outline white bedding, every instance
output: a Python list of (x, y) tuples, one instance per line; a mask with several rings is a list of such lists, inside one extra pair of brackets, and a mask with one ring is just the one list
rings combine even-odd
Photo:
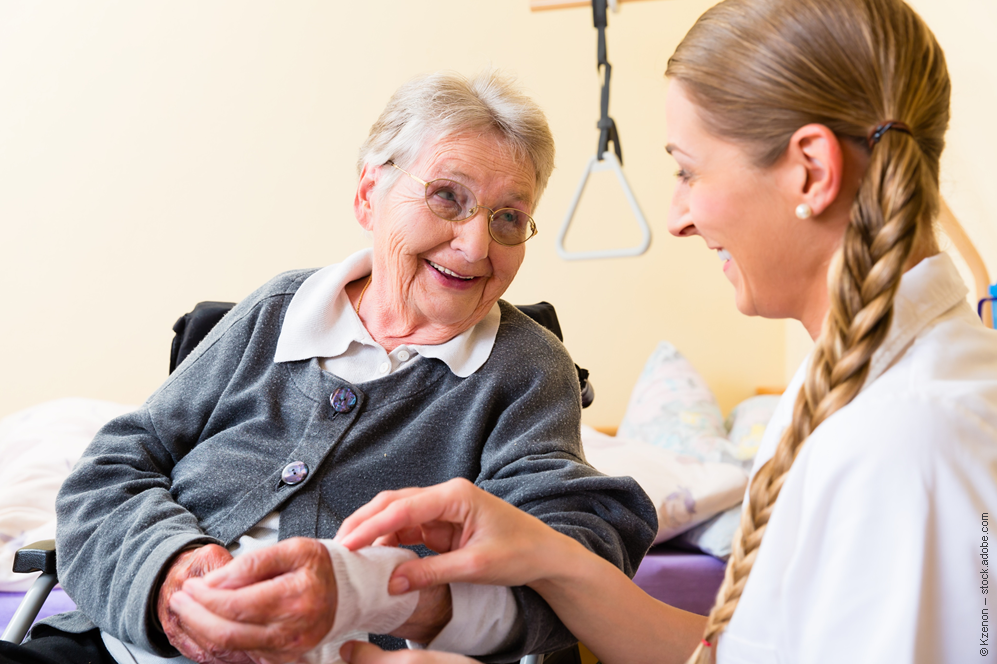
[(60, 486), (95, 434), (106, 422), (136, 407), (82, 398), (68, 398), (44, 403), (11, 415), (0, 421), (0, 591), (25, 591), (37, 575), (17, 574), (12, 573), (13, 555), (18, 548), (36, 541), (55, 538), (55, 498)]

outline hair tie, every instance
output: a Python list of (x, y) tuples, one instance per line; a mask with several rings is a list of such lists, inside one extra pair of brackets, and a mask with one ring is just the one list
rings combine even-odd
[(867, 137), (868, 144), (871, 149), (879, 142), (885, 133), (891, 130), (899, 131), (907, 134), (913, 137), (913, 134), (909, 126), (902, 122), (898, 121), (889, 121), (874, 128)]
[(712, 644), (705, 638), (701, 640), (701, 644), (706, 647), (708, 648), (712, 647)]

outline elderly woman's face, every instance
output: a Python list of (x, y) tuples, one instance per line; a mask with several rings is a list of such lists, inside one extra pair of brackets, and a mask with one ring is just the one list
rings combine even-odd
[[(524, 257), (524, 245), (504, 246), (491, 239), (488, 229), (488, 211), (483, 209), (465, 222), (451, 222), (439, 218), (426, 206), (424, 185), (399, 172), (399, 177), (386, 195), (369, 194), (367, 211), (358, 210), (361, 224), (372, 232), (374, 247), (374, 279), (381, 283), (378, 293), (389, 293), (396, 301), (388, 304), (408, 327), (427, 325), (453, 329), (455, 335), (480, 321), (504, 292), (515, 276)], [(531, 164), (517, 160), (508, 146), (497, 134), (460, 134), (429, 145), (415, 163), (406, 166), (407, 171), (426, 181), (444, 178), (462, 183), (475, 195), (478, 205), (493, 209), (512, 207), (531, 213), (535, 196), (535, 176)], [(364, 187), (364, 177), (381, 180), (394, 168), (383, 166), (361, 177), (361, 192)]]

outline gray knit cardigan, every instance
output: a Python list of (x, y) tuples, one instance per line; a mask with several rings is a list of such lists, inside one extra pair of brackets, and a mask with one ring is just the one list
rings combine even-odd
[[(294, 293), (312, 271), (283, 273), (234, 307), (139, 410), (112, 421), (99, 432), (63, 486), (57, 500), (57, 555), (59, 579), (80, 610), (47, 619), (47, 625), (77, 633), (95, 627), (162, 655), (176, 655), (155, 620), (154, 600), (161, 577), (176, 554), (193, 544), (231, 544), (273, 510), (281, 511), (279, 537), (333, 538), (343, 519), (383, 490), (430, 485), (461, 476), (573, 537), (632, 576), (656, 533), (656, 515), (650, 500), (632, 479), (606, 477), (585, 463), (580, 442), (580, 396), (573, 364), (559, 340), (506, 302), (500, 302), (502, 318), (492, 353), (484, 365), (468, 378), (456, 377), (442, 361), (426, 357), (380, 380), (354, 385), (321, 369), (316, 359), (282, 363), (273, 360), (283, 317)], [(485, 660), (513, 661), (524, 654), (561, 648), (575, 640), (538, 595), (526, 587), (514, 589), (521, 619), (502, 652)], [(280, 481), (283, 467), (298, 460), (311, 469), (304, 481), (293, 486)], [(354, 390), (358, 403), (348, 412), (336, 412), (329, 397), (343, 386)]]

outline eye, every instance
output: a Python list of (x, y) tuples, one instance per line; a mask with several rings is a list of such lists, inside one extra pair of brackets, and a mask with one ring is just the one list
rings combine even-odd
[(495, 220), (503, 224), (518, 225), (523, 222), (523, 216), (518, 211), (506, 208), (498, 211), (495, 216)]
[(446, 187), (442, 187), (436, 191), (433, 195), (436, 197), (448, 202), (456, 202), (457, 198), (455, 192), (451, 189)]
[(675, 172), (675, 176), (681, 183), (685, 184), (689, 182), (691, 178), (691, 174), (684, 169), (680, 169)]
[(493, 213), (490, 223), (490, 231), (493, 238), (503, 244), (511, 246), (524, 242), (536, 232), (530, 221), (530, 217), (525, 213), (514, 208), (501, 208)]
[(439, 216), (447, 220), (456, 221), (465, 219), (475, 205), (473, 196), (465, 187), (453, 181), (440, 179), (432, 181), (427, 185), (426, 198), (427, 203), (432, 211)]

